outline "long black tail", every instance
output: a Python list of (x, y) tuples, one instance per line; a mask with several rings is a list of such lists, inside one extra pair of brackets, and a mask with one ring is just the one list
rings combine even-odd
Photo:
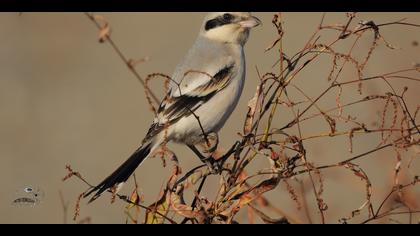
[(150, 143), (141, 147), (134, 152), (124, 163), (109, 176), (98, 185), (91, 190), (86, 194), (84, 195), (84, 199), (92, 193), (96, 191), (95, 195), (89, 200), (89, 203), (93, 201), (99, 197), (104, 191), (117, 185), (125, 182), (148, 155), (150, 151), (152, 144)]

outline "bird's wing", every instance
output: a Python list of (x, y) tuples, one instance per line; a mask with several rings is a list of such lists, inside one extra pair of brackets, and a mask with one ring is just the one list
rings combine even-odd
[(233, 60), (221, 60), (226, 62), (224, 63), (218, 63), (219, 65), (205, 68), (204, 70), (200, 69), (189, 69), (179, 70), (175, 74), (176, 80), (172, 81), (172, 84), (165, 98), (161, 103), (157, 111), (157, 115), (144, 140), (148, 140), (164, 129), (165, 125), (170, 125), (183, 117), (193, 115), (194, 111), (198, 109), (203, 104), (213, 97), (217, 92), (225, 88), (237, 74), (237, 69)]

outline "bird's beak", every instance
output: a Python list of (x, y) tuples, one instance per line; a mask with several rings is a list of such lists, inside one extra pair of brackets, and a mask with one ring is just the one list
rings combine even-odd
[(261, 24), (262, 24), (260, 20), (256, 17), (255, 16), (251, 16), (239, 22), (240, 26), (244, 28), (253, 28)]

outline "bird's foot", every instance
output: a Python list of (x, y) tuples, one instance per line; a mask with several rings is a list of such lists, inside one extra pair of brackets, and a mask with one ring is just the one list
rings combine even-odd
[(204, 137), (203, 138), (203, 142), (199, 143), (199, 147), (200, 147), (203, 153), (212, 153), (217, 150), (219, 139), (217, 133), (213, 132), (208, 134)]
[(221, 173), (222, 169), (221, 163), (219, 161), (213, 160), (215, 159), (211, 156), (205, 160), (204, 161), (204, 162), (208, 167), (211, 174), (215, 175), (219, 175)]

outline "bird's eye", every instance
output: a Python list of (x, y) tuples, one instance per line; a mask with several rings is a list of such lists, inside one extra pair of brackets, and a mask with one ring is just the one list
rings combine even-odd
[(30, 187), (26, 187), (25, 189), (24, 187), (24, 191), (28, 193), (32, 192), (34, 190)]
[(234, 17), (232, 14), (226, 13), (224, 14), (223, 15), (223, 19), (226, 21), (231, 21)]

